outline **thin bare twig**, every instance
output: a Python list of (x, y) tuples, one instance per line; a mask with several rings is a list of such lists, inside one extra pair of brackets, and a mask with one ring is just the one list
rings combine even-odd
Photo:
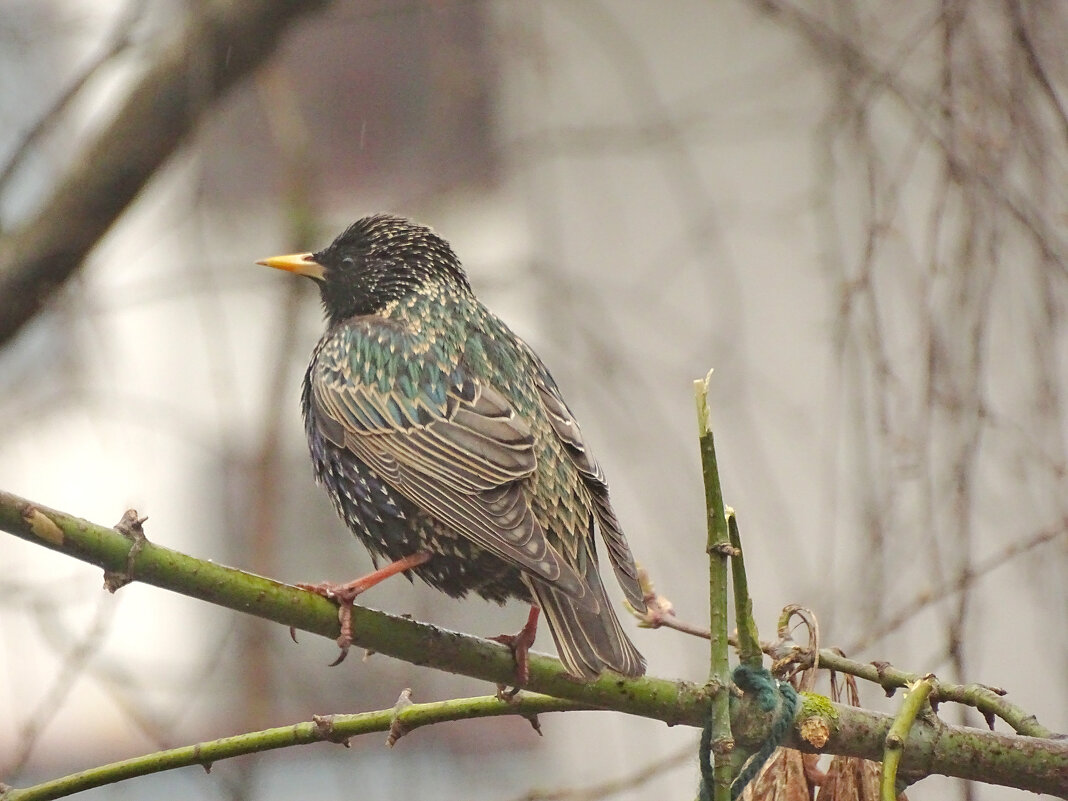
[(514, 797), (513, 801), (597, 801), (630, 790), (635, 790), (662, 774), (674, 768), (693, 761), (693, 745), (688, 745), (683, 749), (649, 763), (633, 773), (622, 777), (581, 788), (565, 788), (554, 790), (532, 790), (522, 795)]

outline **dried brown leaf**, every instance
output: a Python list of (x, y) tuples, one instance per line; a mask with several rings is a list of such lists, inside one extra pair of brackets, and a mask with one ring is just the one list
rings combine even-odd
[[(879, 801), (880, 797), (881, 763), (861, 759), (854, 757), (834, 756), (827, 774), (827, 778), (821, 787), (816, 801)], [(898, 801), (908, 801), (903, 792), (898, 797)]]
[(796, 750), (780, 748), (775, 751), (756, 778), (748, 786), (742, 796), (743, 801), (808, 801), (812, 798), (805, 772), (802, 754)]

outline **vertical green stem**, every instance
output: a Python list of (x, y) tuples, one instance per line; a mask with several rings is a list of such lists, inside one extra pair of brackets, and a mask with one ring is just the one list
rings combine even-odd
[(728, 579), (727, 562), (730, 550), (729, 534), (718, 471), (708, 403), (708, 386), (712, 371), (702, 380), (694, 381), (701, 458), (705, 492), (707, 535), (706, 551), (709, 555), (710, 618), (711, 648), (709, 685), (713, 688), (711, 745), (714, 756), (715, 776), (714, 801), (730, 801), (731, 772), (730, 756), (733, 746), (729, 714), (729, 690), (731, 682), (728, 655)]
[(742, 548), (736, 516), (732, 509), (727, 508), (726, 512), (730, 541), (734, 549), (731, 559), (731, 567), (733, 579), (736, 624), (738, 636), (738, 650), (741, 663), (755, 669), (761, 668), (763, 663), (763, 654), (760, 647), (758, 630), (753, 616), (752, 601), (749, 595)]
[(896, 801), (898, 795), (896, 784), (898, 769), (910, 731), (917, 717), (926, 703), (934, 685), (935, 676), (927, 674), (924, 678), (910, 685), (899, 710), (885, 738), (883, 763), (880, 785), (880, 800), (885, 801)]

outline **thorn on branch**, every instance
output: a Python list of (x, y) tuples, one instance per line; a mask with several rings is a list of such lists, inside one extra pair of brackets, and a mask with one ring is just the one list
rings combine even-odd
[(405, 688), (400, 694), (394, 705), (391, 723), (389, 729), (387, 739), (387, 744), (391, 749), (398, 740), (409, 732), (409, 729), (401, 723), (400, 716), (404, 710), (413, 705), (411, 688)]
[(113, 528), (133, 543), (127, 555), (125, 571), (104, 571), (104, 588), (113, 593), (134, 580), (133, 573), (134, 561), (143, 549), (147, 539), (143, 529), (143, 523), (149, 518), (140, 516), (135, 509), (128, 509)]
[(205, 771), (206, 774), (210, 774), (213, 766), (213, 761), (209, 760), (202, 760), (201, 758), (202, 744), (198, 743), (194, 747), (193, 751), (195, 760), (198, 761), (201, 766)]
[(717, 554), (726, 557), (736, 557), (741, 555), (741, 550), (726, 542), (721, 542), (713, 545), (708, 551), (709, 554)]
[(887, 698), (893, 697), (896, 693), (897, 687), (891, 684), (886, 684), (885, 679), (886, 672), (891, 666), (890, 662), (883, 661), (873, 661), (870, 663), (876, 669), (878, 677), (881, 683)]
[(539, 719), (537, 714), (524, 715), (524, 717), (538, 735), (540, 737), (544, 737), (540, 724)]
[(148, 516), (139, 516), (138, 512), (134, 509), (128, 509), (123, 515), (120, 520), (114, 527), (121, 534), (135, 542), (142, 542), (146, 540), (146, 536), (143, 529), (143, 523), (148, 520)]
[(508, 684), (502, 683), (496, 684), (496, 698), (503, 703), (510, 704), (517, 704), (517, 697), (521, 691), (522, 687), (517, 685), (513, 687)]
[(317, 735), (320, 739), (336, 743), (348, 748), (350, 748), (349, 737), (339, 734), (335, 728), (333, 715), (313, 715), (312, 719), (315, 726)]

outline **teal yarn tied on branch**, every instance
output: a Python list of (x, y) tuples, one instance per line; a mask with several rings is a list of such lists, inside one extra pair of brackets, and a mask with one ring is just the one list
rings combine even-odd
[[(749, 783), (759, 772), (767, 760), (786, 737), (795, 716), (800, 697), (789, 682), (778, 682), (766, 669), (740, 665), (733, 670), (732, 680), (743, 692), (752, 697), (760, 711), (770, 713), (779, 708), (768, 737), (757, 752), (752, 755), (731, 785), (731, 799), (737, 799)], [(711, 755), (712, 745), (712, 718), (710, 713), (703, 728), (699, 748), (699, 760), (702, 779), (699, 791), (699, 801), (711, 801), (713, 796), (712, 789), (715, 779)]]

